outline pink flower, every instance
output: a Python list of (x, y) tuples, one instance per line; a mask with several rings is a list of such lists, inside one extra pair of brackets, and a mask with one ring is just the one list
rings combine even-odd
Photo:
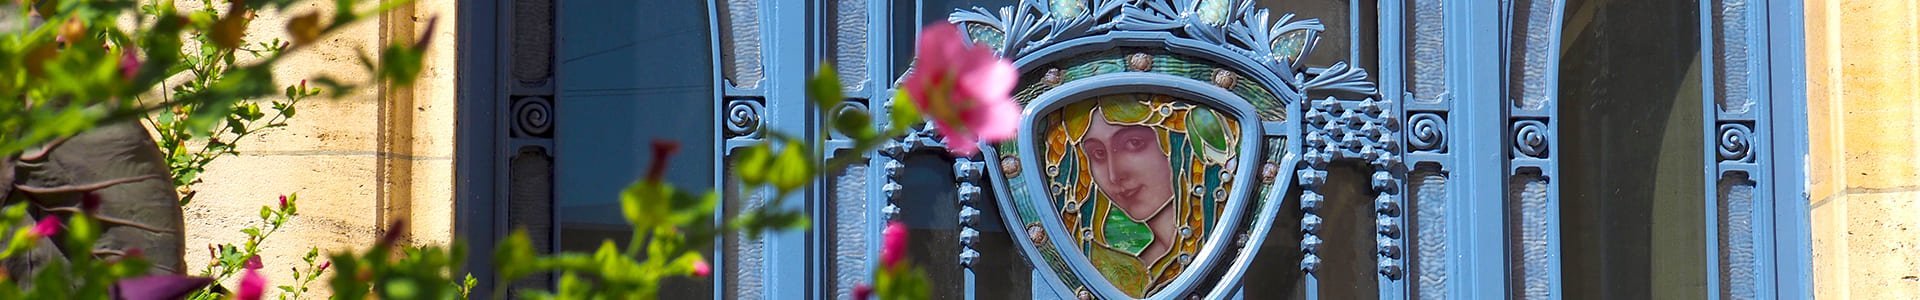
[(267, 280), (264, 276), (260, 275), (256, 269), (247, 269), (240, 281), (238, 291), (235, 295), (238, 300), (258, 300), (262, 298), (266, 288)]
[(693, 262), (693, 276), (698, 277), (704, 278), (710, 276), (712, 271), (709, 263), (703, 259), (699, 259)]
[(883, 247), (881, 250), (881, 259), (884, 267), (892, 267), (898, 264), (905, 254), (907, 238), (907, 228), (903, 221), (891, 221), (883, 233)]
[(862, 300), (871, 299), (871, 297), (873, 290), (871, 286), (864, 284), (859, 284), (852, 288), (852, 299), (857, 300)]
[(31, 231), (34, 234), (43, 237), (50, 237), (58, 233), (62, 225), (61, 221), (56, 216), (49, 216), (38, 221)]
[(136, 76), (142, 65), (135, 53), (134, 48), (125, 48), (119, 64), (119, 70), (124, 79), (131, 80)]
[(331, 263), (330, 261), (327, 261), (318, 266), (318, 271), (324, 271), (330, 267)]
[(914, 69), (905, 82), (907, 92), (923, 114), (934, 121), (941, 134), (945, 136), (950, 152), (959, 155), (971, 155), (978, 150), (977, 142), (993, 142), (1015, 137), (1021, 108), (1009, 98), (1018, 76), (1017, 71), (1011, 63), (995, 54), (992, 48), (982, 45), (972, 45), (953, 24), (940, 22), (925, 27), (918, 42)]
[(279, 208), (284, 209), (288, 206), (288, 197), (285, 195), (280, 195), (278, 199), (279, 201)]
[(261, 258), (257, 255), (256, 255), (249, 258), (249, 260), (245, 262), (244, 268), (249, 270), (262, 269), (263, 265)]

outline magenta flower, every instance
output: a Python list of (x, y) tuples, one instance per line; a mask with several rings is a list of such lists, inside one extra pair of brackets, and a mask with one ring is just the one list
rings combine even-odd
[(995, 54), (992, 48), (982, 45), (972, 45), (953, 24), (942, 22), (925, 27), (918, 42), (914, 69), (904, 83), (908, 94), (923, 113), (935, 122), (941, 134), (946, 136), (949, 151), (958, 155), (970, 155), (978, 151), (978, 142), (991, 142), (1009, 139), (1016, 135), (1020, 107), (1009, 98), (1018, 76), (1017, 71), (1011, 63)]
[(142, 65), (135, 52), (132, 48), (125, 48), (119, 64), (119, 70), (124, 79), (131, 80), (135, 78)]
[(288, 206), (288, 197), (285, 195), (280, 195), (278, 199), (279, 201), (279, 208), (284, 209)]
[(890, 267), (897, 265), (904, 255), (907, 239), (907, 228), (903, 221), (891, 221), (883, 233), (883, 247), (881, 250), (881, 257), (883, 266)]
[(709, 263), (703, 259), (698, 259), (693, 262), (693, 275), (702, 278), (710, 276), (712, 271)]
[(61, 221), (57, 217), (49, 216), (38, 221), (35, 226), (31, 229), (31, 233), (43, 237), (50, 237), (58, 233), (62, 225)]
[(871, 299), (871, 297), (873, 290), (871, 286), (864, 284), (859, 284), (852, 288), (852, 299), (858, 300), (862, 300)]
[(260, 269), (264, 266), (261, 259), (258, 255), (256, 255), (249, 258), (245, 263), (244, 268), (249, 270)]
[(247, 269), (240, 281), (238, 290), (235, 297), (240, 300), (257, 300), (262, 299), (266, 288), (267, 279), (258, 273), (257, 269)]

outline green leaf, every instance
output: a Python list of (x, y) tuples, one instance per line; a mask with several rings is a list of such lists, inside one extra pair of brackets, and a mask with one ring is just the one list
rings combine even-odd
[(422, 63), (424, 59), (424, 48), (407, 47), (399, 44), (394, 44), (388, 46), (382, 53), (380, 67), (382, 78), (401, 86), (409, 86), (416, 80), (423, 67)]
[(669, 204), (674, 188), (662, 182), (644, 180), (640, 180), (628, 186), (621, 194), (621, 206), (624, 217), (636, 228), (653, 228), (659, 225), (668, 215)]
[(845, 100), (836, 71), (831, 62), (823, 62), (817, 68), (816, 74), (807, 80), (807, 90), (810, 101), (814, 103), (821, 112), (826, 112)]
[(911, 96), (905, 89), (898, 89), (892, 100), (892, 107), (889, 113), (892, 128), (901, 129), (907, 128), (920, 122), (923, 120), (918, 108)]
[(719, 194), (711, 191), (698, 195), (699, 196), (683, 192), (677, 192), (673, 194), (671, 205), (672, 209), (669, 222), (673, 224), (689, 224), (699, 220), (711, 217), (712, 213), (719, 201)]
[(839, 112), (833, 119), (835, 129), (847, 136), (859, 140), (866, 140), (871, 139), (878, 135), (871, 125), (872, 117), (863, 110), (853, 109), (847, 109)]
[(813, 177), (811, 160), (804, 146), (796, 141), (790, 141), (773, 161), (767, 169), (767, 181), (772, 185), (782, 194), (806, 185)]
[(738, 149), (737, 150), (735, 161), (735, 172), (744, 183), (748, 185), (758, 185), (766, 181), (769, 171), (767, 167), (771, 162), (772, 154), (767, 144), (764, 143)]

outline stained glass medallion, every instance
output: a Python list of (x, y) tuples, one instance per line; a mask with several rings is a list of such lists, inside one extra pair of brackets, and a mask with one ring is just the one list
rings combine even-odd
[(1086, 254), (1095, 268), (1120, 290), (1134, 297), (1144, 297), (1169, 283), (1197, 255), (1202, 239), (1213, 229), (1231, 189), (1240, 140), (1238, 121), (1196, 102), (1162, 94), (1132, 93), (1094, 97), (1070, 104), (1047, 115), (1038, 126), (1045, 127), (1044, 166), (1050, 197), (1066, 230), (1078, 233), (1077, 249)]

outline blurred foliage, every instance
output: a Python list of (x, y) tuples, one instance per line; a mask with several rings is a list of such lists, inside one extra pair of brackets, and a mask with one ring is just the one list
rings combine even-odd
[[(12, 153), (81, 132), (101, 124), (136, 119), (163, 112), (174, 112), (172, 125), (195, 138), (212, 136), (217, 125), (230, 124), (241, 101), (272, 96), (284, 90), (275, 86), (274, 68), (288, 56), (351, 24), (383, 12), (407, 1), (387, 1), (374, 5), (358, 5), (356, 0), (335, 0), (331, 18), (322, 18), (320, 12), (300, 12), (283, 25), (293, 41), (246, 44), (247, 28), (272, 28), (276, 24), (251, 24), (259, 13), (297, 13), (287, 10), (294, 0), (199, 1), (205, 9), (182, 11), (173, 0), (35, 0), (0, 4), (8, 14), (26, 15), (0, 37), (0, 100), (0, 144), (0, 153)], [(380, 61), (362, 58), (362, 67), (382, 81), (408, 85), (418, 76), (426, 37), (413, 41), (400, 41), (382, 48)], [(338, 95), (366, 83), (350, 83), (324, 76), (313, 81)], [(162, 98), (142, 102), (143, 94), (162, 89)], [(244, 51), (254, 57), (240, 61), (235, 54)], [(231, 124), (223, 133), (233, 133)]]

